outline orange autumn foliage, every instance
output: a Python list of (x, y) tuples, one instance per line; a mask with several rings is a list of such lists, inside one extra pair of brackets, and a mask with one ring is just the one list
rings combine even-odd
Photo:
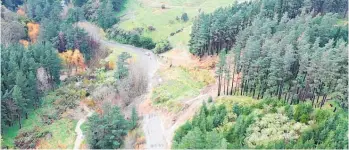
[(37, 40), (39, 32), (40, 25), (38, 23), (30, 22), (28, 24), (27, 22), (28, 31), (28, 35), (32, 43), (35, 43)]
[(63, 61), (63, 65), (67, 66), (69, 69), (73, 69), (73, 67), (75, 68), (77, 72), (81, 72), (85, 71), (86, 66), (84, 60), (83, 54), (77, 49), (73, 50), (75, 51), (69, 50), (68, 50), (65, 52), (59, 54), (60, 57)]
[(107, 66), (109, 70), (113, 70), (115, 67), (115, 62), (112, 61), (108, 61), (108, 66)]
[(26, 16), (26, 15), (25, 11), (21, 8), (20, 7), (17, 11), (17, 14), (21, 16)]
[(28, 48), (29, 42), (26, 40), (21, 40), (23, 39), (19, 40), (19, 44), (20, 43), (26, 48)]

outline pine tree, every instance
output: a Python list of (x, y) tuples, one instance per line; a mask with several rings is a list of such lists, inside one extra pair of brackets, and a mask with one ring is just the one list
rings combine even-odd
[[(104, 114), (101, 116), (97, 114), (95, 114), (88, 118), (88, 123), (87, 140), (91, 148), (98, 149), (115, 149), (120, 148), (120, 147), (123, 143), (123, 139), (126, 134), (127, 136), (127, 134), (129, 127), (129, 123), (125, 120), (118, 107), (114, 107), (106, 106), (103, 109)], [(110, 132), (105, 132), (105, 131), (109, 131)]]
[(137, 127), (138, 115), (135, 107), (132, 108), (131, 121), (131, 129), (135, 129)]
[(22, 114), (25, 113), (26, 113), (27, 107), (26, 109), (27, 105), (27, 102), (25, 98), (24, 99), (23, 94), (19, 86), (15, 85), (14, 88), (12, 95), (13, 98), (15, 103), (19, 108), (16, 111), (19, 124), (19, 127), (21, 130), (22, 126), (21, 122)]
[(217, 78), (218, 76), (218, 96), (220, 96), (221, 92), (221, 86), (222, 76), (224, 72), (224, 67), (226, 64), (226, 51), (224, 50), (223, 49), (219, 55), (219, 61), (217, 65), (216, 76)]
[(176, 148), (181, 149), (201, 149), (205, 148), (205, 141), (203, 133), (201, 132), (199, 128), (195, 127), (192, 131), (189, 131), (187, 135), (186, 134)]
[(129, 64), (125, 61), (130, 58), (131, 58), (131, 55), (130, 54), (126, 52), (122, 52), (118, 57), (117, 65), (117, 69), (115, 73), (115, 78), (120, 79), (122, 79), (128, 76), (128, 70), (127, 65)]

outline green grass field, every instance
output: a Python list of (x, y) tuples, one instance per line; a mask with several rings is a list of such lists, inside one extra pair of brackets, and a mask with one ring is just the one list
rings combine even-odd
[[(151, 37), (156, 42), (162, 39), (168, 39), (174, 46), (181, 45), (187, 45), (189, 39), (189, 35), (191, 30), (191, 26), (193, 22), (193, 18), (199, 14), (199, 9), (201, 13), (202, 12), (208, 13), (212, 12), (217, 8), (231, 5), (235, 2), (231, 0), (151, 0), (128, 0), (125, 5), (125, 9), (118, 15), (122, 17), (119, 25), (122, 29), (129, 30), (136, 28), (144, 28), (143, 34), (147, 37)], [(177, 15), (180, 18), (183, 12), (188, 13), (189, 21), (185, 22), (176, 20)], [(171, 33), (180, 29), (183, 28), (183, 31), (173, 36), (170, 36)], [(147, 31), (148, 26), (153, 26), (157, 30), (153, 31)], [(165, 5), (166, 9), (161, 9), (161, 4)]]

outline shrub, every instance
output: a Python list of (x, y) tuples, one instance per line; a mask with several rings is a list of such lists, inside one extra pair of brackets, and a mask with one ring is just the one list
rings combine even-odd
[(314, 120), (315, 119), (317, 123), (320, 123), (327, 120), (331, 115), (331, 112), (328, 110), (323, 110), (319, 109), (315, 111), (315, 116)]
[(135, 129), (137, 127), (138, 115), (135, 107), (132, 108), (131, 123), (131, 129)]
[(287, 117), (281, 114), (277, 114), (273, 113), (275, 114), (267, 114), (263, 117), (255, 121), (255, 123), (248, 127), (245, 141), (248, 146), (249, 147), (254, 148), (258, 145), (267, 145), (268, 143), (272, 143), (284, 139), (288, 141), (298, 139), (299, 137), (299, 133), (303, 132), (308, 126), (302, 123), (291, 121), (289, 121)]
[(187, 13), (183, 13), (181, 16), (181, 20), (185, 22), (187, 22), (189, 19)]
[(158, 42), (155, 47), (154, 52), (155, 53), (162, 53), (167, 51), (171, 49), (172, 48), (168, 40), (163, 40), (159, 42)]
[(151, 38), (140, 35), (139, 31), (135, 31), (131, 32), (129, 31), (125, 31), (121, 29), (117, 28), (112, 28), (107, 30), (107, 37), (110, 39), (112, 39), (124, 44), (129, 44), (137, 47), (141, 47), (147, 49), (153, 49), (155, 46), (155, 44)]
[(49, 132), (40, 132), (38, 127), (28, 131), (23, 131), (18, 134), (15, 139), (15, 142), (16, 148), (25, 149), (32, 149), (36, 147), (36, 144), (39, 139), (45, 136)]
[(238, 117), (240, 115), (241, 111), (241, 110), (238, 104), (235, 103), (233, 107), (233, 111)]
[(272, 107), (270, 111), (273, 113), (276, 113), (277, 111), (276, 107)]
[(208, 99), (208, 103), (211, 103), (213, 100), (211, 95)]
[(293, 111), (293, 107), (289, 105), (286, 105), (285, 107), (285, 111), (286, 115), (289, 119), (293, 119), (293, 114), (294, 116)]
[(147, 37), (144, 37), (142, 35), (139, 42), (141, 48), (142, 47), (146, 49), (153, 49), (155, 47), (155, 43), (153, 42), (151, 38)]
[(310, 117), (310, 115), (313, 110), (312, 106), (308, 104), (299, 104), (296, 108), (294, 116), (294, 118), (296, 121), (300, 121), (305, 122), (309, 121)]
[(300, 121), (300, 122), (305, 123), (307, 123), (310, 117), (309, 118), (309, 114), (303, 114), (302, 116), (301, 114)]
[(148, 30), (151, 31), (155, 31), (156, 29), (156, 28), (152, 26), (148, 26)]

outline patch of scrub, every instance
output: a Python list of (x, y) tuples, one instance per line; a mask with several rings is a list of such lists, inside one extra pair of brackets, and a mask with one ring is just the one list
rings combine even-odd
[(172, 67), (160, 73), (161, 76), (164, 81), (159, 85), (153, 89), (152, 96), (151, 98), (155, 104), (163, 104), (168, 108), (174, 111), (179, 111), (181, 106), (181, 105), (178, 101), (184, 98), (196, 96), (200, 94), (200, 90), (207, 85), (214, 82), (214, 78), (211, 76), (209, 71), (200, 69), (190, 69), (182, 67)]
[[(81, 93), (83, 93), (82, 90), (75, 90), (68, 86), (63, 86), (54, 92), (51, 92), (43, 98), (42, 103), (40, 108), (33, 110), (29, 112), (28, 119), (22, 119), (22, 128), (20, 129), (17, 121), (13, 127), (4, 127), (3, 130), (4, 132), (2, 136), (3, 140), (1, 144), (4, 147), (15, 148), (15, 140), (23, 142), (28, 142), (26, 143), (21, 143), (26, 146), (30, 146), (32, 148), (40, 148), (44, 149), (57, 148), (73, 148), (74, 140), (76, 136), (74, 131), (77, 121), (72, 118), (66, 110), (69, 110), (70, 107), (74, 107), (74, 105), (79, 99)], [(66, 96), (65, 99), (62, 96)], [(59, 93), (61, 92), (65, 94)]]

